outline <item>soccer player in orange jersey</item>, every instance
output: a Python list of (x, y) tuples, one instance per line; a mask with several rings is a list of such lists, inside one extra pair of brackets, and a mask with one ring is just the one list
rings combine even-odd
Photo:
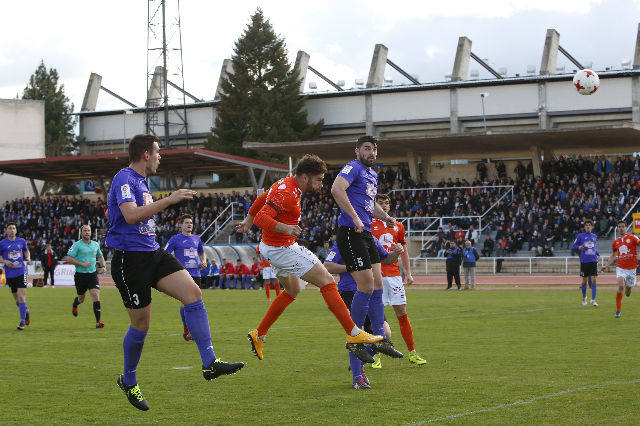
[(270, 264), (263, 256), (259, 254), (259, 249), (258, 254), (260, 259), (259, 263), (266, 293), (267, 301), (271, 301), (270, 293), (270, 289), (274, 289), (276, 292), (276, 298), (280, 293), (280, 286), (277, 282), (276, 276)]
[(607, 263), (602, 268), (603, 273), (616, 259), (616, 275), (618, 284), (618, 288), (616, 296), (616, 309), (615, 318), (620, 318), (623, 290), (627, 297), (630, 296), (632, 288), (635, 286), (636, 272), (638, 265), (638, 255), (637, 246), (640, 245), (640, 239), (634, 235), (626, 232), (627, 224), (623, 221), (619, 221), (617, 225), (617, 230), (620, 237), (614, 240), (612, 246), (613, 252)]
[[(405, 273), (404, 283), (401, 274), (397, 260), (393, 264), (381, 264), (383, 287), (383, 302), (385, 306), (391, 305), (398, 319), (401, 334), (410, 352), (409, 359), (412, 364), (423, 365), (428, 362), (420, 357), (415, 349), (412, 329), (406, 309), (406, 296), (404, 286), (412, 284), (414, 280), (411, 274), (409, 256), (406, 249), (405, 230), (402, 223), (397, 222), (391, 227), (381, 220), (373, 218), (371, 229), (372, 233), (389, 253), (395, 244), (401, 244), (405, 249), (400, 255)], [(377, 197), (377, 202), (385, 213), (390, 212), (390, 196), (380, 193)], [(381, 359), (379, 353), (375, 357), (375, 363), (371, 366), (375, 368), (381, 368)]]
[[(299, 293), (301, 288), (299, 278), (318, 287), (328, 307), (340, 322), (347, 334), (347, 342), (346, 347), (364, 362), (373, 362), (373, 358), (363, 345), (382, 340), (382, 336), (371, 335), (355, 325), (337, 289), (334, 279), (315, 255), (305, 248), (296, 244), (296, 238), (302, 231), (298, 225), (301, 214), (300, 196), (304, 193), (320, 193), (324, 176), (327, 171), (326, 164), (316, 155), (305, 155), (297, 165), (293, 176), (281, 179), (273, 184), (265, 196), (258, 197), (249, 212), (254, 224), (263, 229), (262, 240), (259, 246), (260, 253), (270, 264), (284, 286), (284, 291), (274, 299), (257, 329), (250, 331), (248, 337), (254, 353), (259, 359), (263, 359), (263, 346), (267, 331)], [(238, 228), (250, 227), (250, 221), (246, 219)]]

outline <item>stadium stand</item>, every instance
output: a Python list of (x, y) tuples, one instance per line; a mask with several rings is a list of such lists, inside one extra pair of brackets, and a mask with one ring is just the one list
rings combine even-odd
[[(478, 175), (473, 181), (451, 177), (433, 184), (423, 179), (412, 181), (407, 165), (378, 167), (381, 194), (392, 191), (392, 216), (402, 218), (446, 217), (440, 229), (435, 228), (421, 254), (425, 257), (441, 257), (446, 242), (463, 238), (472, 239), (478, 249), (486, 256), (520, 256), (541, 255), (547, 245), (551, 252), (567, 251), (586, 219), (594, 220), (596, 232), (603, 241), (611, 237), (615, 222), (634, 207), (640, 193), (640, 159), (629, 156), (615, 158), (561, 157), (543, 162), (543, 176), (534, 179), (530, 164), (518, 163), (513, 170), (507, 170), (502, 162), (492, 163), (496, 170), (494, 179), (487, 179), (486, 167), (478, 167)], [(28, 198), (6, 202), (0, 210), (0, 227), (11, 221), (17, 222), (20, 235), (27, 239), (36, 259), (47, 242), (51, 243), (60, 258), (77, 238), (79, 224), (90, 223), (107, 256), (109, 252), (104, 243), (107, 222), (104, 202), (72, 196), (40, 199)], [(194, 233), (201, 234), (221, 213), (232, 221), (242, 220), (256, 194), (235, 192), (228, 194), (217, 193), (198, 196), (194, 200), (174, 205), (158, 215), (158, 239), (162, 246), (171, 236), (179, 231), (178, 217), (188, 212), (194, 216)], [(339, 170), (332, 170), (326, 177), (322, 193), (303, 197), (300, 241), (316, 253), (325, 242), (333, 243), (339, 210), (330, 193), (330, 186)], [(249, 234), (228, 233), (228, 240), (215, 243), (233, 243), (229, 247), (210, 252), (217, 257), (241, 257), (244, 262), (251, 261), (255, 244), (261, 239), (260, 229), (254, 227)], [(480, 230), (468, 217), (476, 216), (488, 212)], [(418, 231), (427, 226), (426, 221), (412, 220), (412, 230)], [(504, 198), (505, 188), (511, 187), (512, 195)], [(242, 208), (226, 209), (233, 202)]]

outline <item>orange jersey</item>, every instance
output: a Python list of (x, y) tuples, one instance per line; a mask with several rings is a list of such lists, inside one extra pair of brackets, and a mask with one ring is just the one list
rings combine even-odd
[(618, 256), (616, 266), (622, 269), (632, 270), (638, 268), (637, 250), (637, 246), (640, 240), (634, 234), (625, 234), (625, 235), (614, 240), (612, 247), (614, 251), (618, 250)]
[(276, 247), (283, 246), (288, 247), (296, 242), (296, 237), (281, 233), (275, 231), (276, 222), (280, 222), (289, 225), (298, 225), (300, 220), (301, 212), (300, 200), (302, 191), (295, 179), (293, 175), (279, 180), (273, 184), (269, 190), (264, 204), (254, 218), (254, 224), (263, 229), (262, 238), (262, 242), (267, 245)]
[[(403, 224), (397, 221), (394, 227), (390, 228), (382, 221), (378, 219), (373, 219), (371, 229), (372, 234), (379, 240), (381, 244), (388, 252), (392, 252), (392, 246), (394, 243), (399, 244), (406, 245), (405, 234), (405, 230)], [(382, 272), (383, 277), (389, 277), (400, 276), (401, 274), (397, 261), (390, 265), (381, 264)]]

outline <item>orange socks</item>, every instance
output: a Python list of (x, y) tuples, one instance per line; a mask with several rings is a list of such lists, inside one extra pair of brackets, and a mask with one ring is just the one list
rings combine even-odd
[(292, 303), (296, 299), (285, 292), (283, 292), (276, 297), (270, 305), (264, 317), (259, 325), (257, 329), (259, 337), (260, 336), (266, 335), (268, 330), (284, 311), (288, 305)]
[(276, 292), (276, 295), (277, 297), (280, 293), (281, 292), (280, 288), (280, 284), (277, 280), (276, 283), (273, 285)]
[(321, 293), (328, 307), (342, 325), (346, 333), (349, 335), (356, 325), (351, 318), (349, 311), (343, 301), (338, 291), (336, 283), (333, 282), (320, 288)]
[(270, 284), (265, 283), (264, 286), (266, 293), (267, 300), (270, 300)]
[(408, 314), (398, 317), (399, 325), (402, 336), (405, 342), (407, 347), (410, 352), (415, 349), (413, 337), (412, 329), (411, 325), (409, 321)]
[(617, 311), (621, 311), (622, 300), (623, 298), (623, 293), (616, 293), (616, 303)]

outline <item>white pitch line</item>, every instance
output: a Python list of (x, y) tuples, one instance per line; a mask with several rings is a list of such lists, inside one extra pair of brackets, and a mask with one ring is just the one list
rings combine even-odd
[(179, 367), (175, 366), (177, 367), (172, 367), (173, 370), (186, 370), (194, 368), (190, 366)]
[(422, 420), (417, 422), (406, 424), (409, 425), (419, 425), (455, 419), (472, 415), (485, 413), (515, 406), (532, 403), (539, 401), (582, 391), (612, 386), (640, 383), (640, 378), (628, 381), (620, 382), (610, 382), (586, 386), (562, 391), (550, 394), (535, 397), (528, 399), (478, 410), (461, 413), (427, 420)]

